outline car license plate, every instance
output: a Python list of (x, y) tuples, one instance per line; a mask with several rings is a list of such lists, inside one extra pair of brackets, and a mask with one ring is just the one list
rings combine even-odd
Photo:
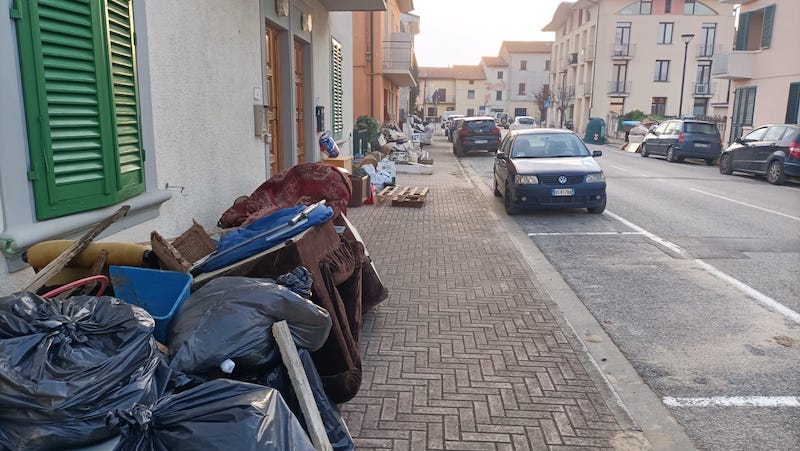
[(709, 144), (707, 143), (694, 143), (694, 147), (701, 148), (708, 148), (709, 146)]
[(572, 188), (555, 188), (553, 189), (552, 190), (552, 196), (573, 196), (574, 194), (574, 189)]
[(475, 144), (484, 144), (488, 142), (488, 140), (474, 140)]

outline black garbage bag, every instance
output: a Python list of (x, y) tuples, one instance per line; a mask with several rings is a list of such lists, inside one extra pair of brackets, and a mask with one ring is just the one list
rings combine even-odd
[[(353, 440), (337, 406), (333, 403), (324, 390), (321, 380), (309, 352), (302, 348), (297, 350), (323, 423), (328, 438), (334, 451), (351, 451), (355, 449)], [(279, 391), (289, 407), (298, 419), (303, 427), (307, 432), (307, 424), (289, 376), (288, 371), (284, 365), (280, 364), (258, 382), (262, 383)]]
[(218, 379), (197, 386), (181, 393), (166, 396), (151, 408), (143, 405), (110, 413), (107, 418), (109, 428), (120, 433), (122, 437), (114, 450), (118, 451), (161, 451), (232, 450), (242, 451), (257, 450), (314, 450), (311, 441), (277, 390), (259, 385), (225, 379)]
[(105, 425), (105, 417), (110, 410), (129, 408), (137, 403), (154, 403), (165, 391), (171, 373), (152, 335), (155, 320), (144, 310), (111, 297), (76, 296), (62, 300), (46, 299), (32, 293), (22, 292), (0, 299), (0, 449), (27, 450), (63, 449), (102, 441), (112, 436)]
[(171, 323), (169, 333), (170, 365), (173, 369), (189, 375), (204, 375), (217, 372), (221, 364), (227, 360), (232, 361), (237, 371), (261, 370), (273, 367), (279, 359), (279, 352), (270, 328), (275, 321), (287, 320), (296, 346), (316, 351), (325, 343), (331, 327), (331, 320), (327, 311), (283, 286), (266, 279), (239, 277), (219, 277), (206, 284), (184, 301)]

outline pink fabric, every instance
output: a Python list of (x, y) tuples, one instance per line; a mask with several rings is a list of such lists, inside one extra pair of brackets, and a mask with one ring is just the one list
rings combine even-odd
[(292, 207), (298, 204), (310, 205), (325, 198), (326, 204), (334, 209), (334, 219), (341, 213), (345, 213), (352, 191), (352, 185), (347, 175), (334, 166), (318, 162), (298, 164), (277, 174), (262, 184), (249, 196), (241, 196), (235, 200), (232, 206), (224, 212), (219, 220), (219, 226), (225, 228), (243, 226), (282, 208)]

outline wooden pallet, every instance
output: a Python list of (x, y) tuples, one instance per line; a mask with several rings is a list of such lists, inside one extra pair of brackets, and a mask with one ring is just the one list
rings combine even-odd
[(405, 186), (386, 186), (377, 196), (378, 202), (381, 202), (388, 197), (392, 200), (392, 206), (421, 207), (424, 203), (427, 197), (429, 191), (429, 187), (417, 186), (413, 186), (409, 187)]

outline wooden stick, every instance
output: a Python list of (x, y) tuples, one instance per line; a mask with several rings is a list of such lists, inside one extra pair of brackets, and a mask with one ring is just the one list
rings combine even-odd
[(327, 435), (314, 397), (304, 370), (289, 328), (287, 321), (283, 320), (272, 324), (272, 331), (277, 343), (284, 363), (286, 367), (306, 422), (313, 445), (317, 451), (332, 451), (332, 446)]
[(103, 220), (48, 264), (40, 271), (36, 275), (33, 281), (26, 287), (25, 291), (35, 292), (40, 288), (52, 277), (63, 269), (72, 259), (78, 255), (104, 230), (117, 220), (127, 215), (131, 207), (125, 204), (113, 214)]

